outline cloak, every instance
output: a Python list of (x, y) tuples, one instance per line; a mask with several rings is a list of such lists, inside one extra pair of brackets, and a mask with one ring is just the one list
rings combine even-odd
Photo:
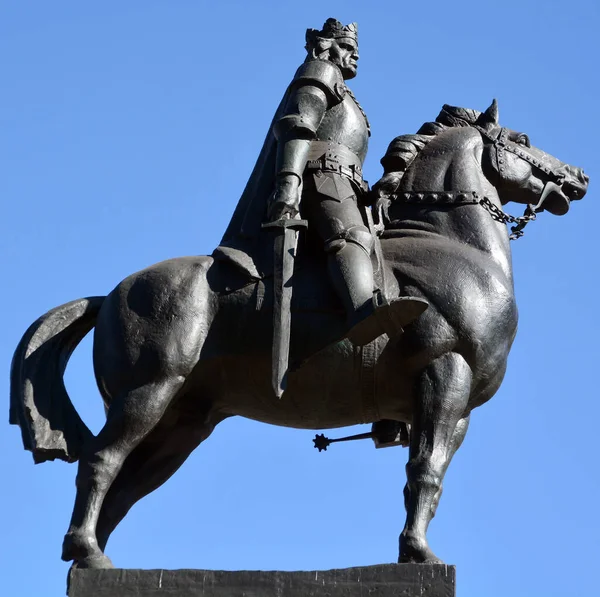
[(261, 227), (265, 217), (268, 201), (275, 190), (277, 142), (273, 131), (274, 125), (282, 116), (290, 93), (289, 86), (276, 111), (255, 165), (219, 245), (213, 252), (212, 256), (217, 260), (230, 262), (243, 270), (251, 279), (256, 280), (263, 278), (265, 274), (265, 260), (262, 258), (265, 252)]

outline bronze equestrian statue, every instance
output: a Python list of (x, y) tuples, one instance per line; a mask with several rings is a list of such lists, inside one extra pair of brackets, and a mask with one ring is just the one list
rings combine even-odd
[[(339, 239), (329, 236), (327, 208), (316, 202), (330, 201), (356, 215), (355, 203), (365, 205), (357, 163), (340, 156), (332, 186), (351, 188), (352, 198), (313, 193), (317, 171), (329, 176), (335, 168), (311, 166), (313, 142), (328, 142), (319, 137), (324, 120), (301, 137), (292, 125), (275, 144), (267, 141), (221, 248), (212, 256), (194, 256), (165, 261), (129, 276), (105, 297), (81, 298), (47, 312), (27, 330), (15, 353), (11, 374), (11, 422), (20, 425), (25, 446), (39, 463), (57, 458), (79, 463), (75, 507), (63, 547), (63, 558), (80, 567), (107, 568), (113, 566), (104, 551), (109, 536), (131, 507), (168, 479), (220, 421), (235, 415), (277, 425), (315, 430), (389, 420), (411, 425), (405, 504), (408, 518), (400, 537), (399, 562), (439, 562), (427, 544), (426, 532), (440, 499), (444, 475), (467, 430), (470, 412), (491, 398), (501, 385), (517, 324), (508, 231), (502, 206), (511, 201), (529, 206), (528, 215), (518, 221), (516, 234), (540, 210), (563, 216), (586, 193), (588, 178), (581, 169), (568, 165), (532, 146), (526, 135), (500, 126), (496, 102), (484, 112), (445, 106), (434, 122), (425, 123), (418, 133), (395, 138), (383, 159), (384, 174), (369, 196), (380, 235), (372, 255), (374, 268), (361, 270), (389, 305), (401, 295), (416, 298), (429, 306), (399, 333), (382, 334), (363, 346), (347, 337), (353, 322), (340, 280), (349, 287), (354, 273), (335, 274), (347, 246), (366, 263), (370, 214), (360, 211), (365, 221), (342, 219)], [(289, 336), (289, 369), (285, 393), (280, 399), (272, 386), (273, 311), (280, 294), (277, 265), (273, 260), (273, 235), (261, 225), (302, 210), (306, 196), (309, 227), (300, 233), (294, 255)], [(74, 347), (94, 327), (94, 371), (107, 411), (106, 424), (95, 437), (76, 413), (64, 387), (63, 373)], [(309, 151), (295, 162), (290, 184), (297, 190), (286, 195), (286, 145), (297, 142)], [(262, 166), (277, 163), (270, 181), (261, 175)], [(330, 101), (315, 77), (309, 81)], [(352, 177), (341, 169), (354, 164)], [(339, 244), (322, 252), (329, 241)], [(335, 142), (345, 144), (340, 130)]]

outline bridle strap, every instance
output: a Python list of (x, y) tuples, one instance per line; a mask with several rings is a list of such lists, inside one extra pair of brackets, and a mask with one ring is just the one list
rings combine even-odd
[(393, 194), (389, 197), (393, 202), (397, 201), (402, 203), (411, 204), (433, 205), (446, 206), (472, 205), (480, 203), (481, 195), (473, 191), (459, 191), (437, 192), (412, 192), (402, 192)]
[(479, 125), (472, 125), (477, 130), (494, 145), (496, 153), (495, 157), (498, 171), (501, 176), (505, 174), (505, 159), (504, 152), (506, 151), (511, 153), (522, 159), (543, 172), (555, 183), (562, 183), (565, 177), (564, 174), (556, 172), (545, 165), (539, 160), (520, 148), (518, 144), (514, 143), (507, 143), (508, 139), (509, 129), (502, 127), (495, 138), (485, 129)]

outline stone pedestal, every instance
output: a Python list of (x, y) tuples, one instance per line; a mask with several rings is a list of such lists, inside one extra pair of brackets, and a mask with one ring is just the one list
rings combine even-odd
[(125, 569), (103, 570), (74, 570), (70, 571), (68, 597), (334, 597), (455, 597), (455, 570), (454, 566), (418, 564), (392, 564), (321, 571), (285, 572), (277, 571), (232, 571), (192, 570), (133, 570)]

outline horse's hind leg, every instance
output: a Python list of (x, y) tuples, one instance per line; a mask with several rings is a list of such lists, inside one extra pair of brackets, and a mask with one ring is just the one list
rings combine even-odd
[(80, 460), (76, 481), (77, 493), (74, 509), (69, 529), (64, 541), (62, 558), (66, 561), (75, 560), (78, 567), (88, 567), (103, 568), (112, 567), (110, 560), (103, 554), (98, 545), (96, 537), (96, 526), (101, 507), (106, 494), (128, 455), (152, 430), (158, 423), (185, 380), (178, 376), (163, 379), (137, 388), (114, 399), (108, 411), (106, 423), (100, 432), (85, 449), (85, 453)]
[[(462, 444), (469, 426), (470, 414), (465, 417), (460, 419), (457, 424), (451, 440), (446, 466), (448, 466), (457, 450)], [(443, 479), (433, 501), (431, 511), (431, 518), (434, 519), (443, 491)], [(408, 483), (404, 489), (405, 508), (408, 513), (410, 505), (410, 491)]]
[[(462, 444), (467, 432), (470, 420), (470, 415), (467, 416), (460, 419), (457, 424), (451, 440), (446, 463), (446, 469), (456, 452)], [(432, 518), (434, 517), (443, 491), (443, 478), (442, 483), (435, 496), (432, 506)]]
[(400, 562), (441, 562), (430, 549), (426, 537), (427, 528), (434, 515), (441, 495), (443, 478), (452, 457), (462, 442), (468, 426), (467, 407), (470, 395), (472, 374), (467, 362), (457, 353), (449, 353), (437, 359), (429, 365), (421, 375), (417, 383), (411, 437), (409, 460), (407, 467), (407, 484), (405, 490), (405, 503), (407, 511), (406, 525), (400, 537)]
[(166, 423), (161, 422), (145, 440), (137, 446), (127, 458), (120, 472), (106, 495), (100, 514), (96, 531), (99, 546), (103, 551), (111, 534), (135, 503), (159, 487), (174, 474), (198, 445), (209, 437), (216, 425), (226, 417), (222, 415), (209, 415), (192, 422), (188, 413)]

